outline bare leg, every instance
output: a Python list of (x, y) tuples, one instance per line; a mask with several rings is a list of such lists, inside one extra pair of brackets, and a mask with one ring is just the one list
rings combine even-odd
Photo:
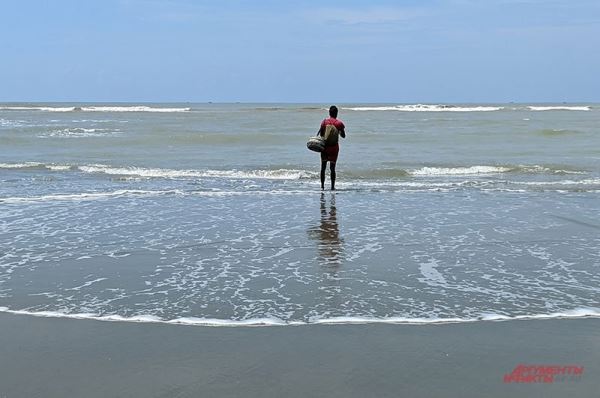
[(321, 189), (324, 190), (325, 178), (325, 173), (326, 169), (327, 161), (322, 161), (321, 166), (320, 176), (321, 184)]
[(330, 162), (331, 182), (331, 190), (335, 190), (336, 171), (335, 170), (336, 162)]

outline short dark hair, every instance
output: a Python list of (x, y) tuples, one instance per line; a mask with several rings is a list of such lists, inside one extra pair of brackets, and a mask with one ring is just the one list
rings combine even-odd
[(330, 117), (336, 118), (338, 114), (338, 108), (334, 105), (329, 108), (329, 113)]

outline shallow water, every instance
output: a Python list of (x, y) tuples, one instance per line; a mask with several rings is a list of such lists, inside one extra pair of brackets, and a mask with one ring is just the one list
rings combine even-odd
[(507, 104), (438, 106), (349, 104), (340, 106), (340, 118), (346, 123), (348, 136), (341, 144), (336, 193), (318, 191), (318, 155), (308, 151), (304, 144), (326, 114), (326, 105), (247, 104), (1, 104), (0, 109), (0, 308), (42, 315), (209, 324), (300, 324), (320, 322), (429, 322), (538, 317), (600, 315), (599, 191), (600, 187), (600, 108), (593, 104)]

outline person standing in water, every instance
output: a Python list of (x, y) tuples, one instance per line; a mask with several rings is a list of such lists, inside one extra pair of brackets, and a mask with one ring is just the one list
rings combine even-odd
[(339, 151), (339, 136), (346, 138), (344, 123), (341, 120), (337, 119), (338, 109), (335, 105), (329, 108), (329, 118), (324, 119), (321, 124), (318, 134), (320, 136), (325, 140), (325, 147), (321, 154), (321, 169), (320, 173), (321, 187), (324, 191), (326, 166), (329, 160), (330, 163), (331, 190), (335, 190), (336, 171), (335, 169)]

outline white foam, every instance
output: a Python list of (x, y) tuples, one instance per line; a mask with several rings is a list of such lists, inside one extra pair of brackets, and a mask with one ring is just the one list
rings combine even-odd
[(66, 171), (71, 169), (73, 167), (69, 165), (62, 165), (48, 164), (50, 165), (45, 165), (46, 168), (53, 171)]
[(504, 109), (503, 107), (489, 106), (470, 106), (436, 105), (416, 104), (411, 105), (381, 106), (353, 107), (341, 108), (345, 110), (358, 111), (391, 111), (414, 112), (475, 112), (498, 111)]
[(554, 169), (538, 165), (534, 165), (530, 166), (519, 166), (514, 169), (530, 173), (541, 173), (562, 174), (587, 174), (583, 171), (568, 170), (558, 169)]
[(0, 163), (0, 168), (7, 169), (15, 169), (24, 168), (39, 167), (44, 165), (42, 163), (32, 162), (25, 162), (23, 163)]
[(29, 197), (8, 197), (0, 198), (0, 203), (26, 203), (37, 202), (60, 201), (82, 201), (95, 200), (115, 197), (132, 196), (153, 196), (169, 194), (179, 194), (182, 192), (178, 190), (150, 191), (138, 190), (116, 190), (118, 191), (106, 192), (95, 192), (71, 194), (58, 194)]
[(5, 127), (19, 127), (23, 126), (26, 122), (25, 121), (17, 120), (9, 120), (1, 118), (0, 119), (0, 126)]
[(468, 323), (486, 321), (543, 320), (560, 319), (600, 318), (600, 308), (580, 308), (545, 314), (518, 315), (514, 316), (485, 312), (475, 317), (466, 318), (452, 317), (380, 317), (345, 316), (325, 318), (313, 318), (308, 321), (286, 321), (273, 317), (253, 318), (241, 320), (233, 320), (210, 318), (182, 317), (168, 320), (152, 315), (139, 315), (127, 317), (119, 315), (100, 315), (88, 313), (67, 313), (56, 311), (42, 311), (12, 310), (7, 307), (0, 307), (0, 312), (17, 315), (24, 315), (38, 317), (104, 321), (113, 322), (144, 323), (155, 323), (177, 325), (223, 327), (294, 326), (321, 325), (383, 324), (423, 325), (434, 324)]
[(292, 180), (318, 177), (318, 173), (312, 171), (293, 169), (253, 170), (186, 170), (134, 167), (135, 166), (123, 167), (98, 164), (94, 164), (79, 166), (55, 164), (47, 164), (39, 162), (22, 162), (20, 163), (0, 163), (0, 169), (39, 168), (47, 168), (51, 170), (61, 170), (74, 169), (88, 173), (98, 173), (103, 174), (153, 178), (203, 177), (242, 179), (254, 179), (258, 178), (267, 179), (292, 179)]
[(418, 278), (419, 281), (428, 285), (433, 286), (446, 286), (447, 282), (443, 275), (435, 268), (438, 266), (438, 260), (432, 259), (427, 262), (423, 262), (419, 264), (419, 270), (424, 278)]
[(75, 107), (37, 107), (17, 106), (0, 106), (0, 110), (7, 110), (28, 111), (35, 110), (39, 111), (58, 112), (69, 112), (73, 111), (77, 108)]
[(517, 183), (523, 185), (538, 186), (542, 186), (565, 185), (600, 185), (600, 178), (590, 178), (592, 179), (574, 180), (548, 181), (539, 181), (519, 182)]
[(590, 111), (592, 107), (588, 106), (528, 106), (529, 109), (533, 111), (547, 111), (558, 110), (579, 111)]
[(187, 112), (191, 110), (191, 108), (165, 108), (142, 106), (93, 106), (89, 107), (81, 107), (81, 111), (92, 112), (146, 112), (169, 113), (174, 113)]
[(375, 323), (392, 324), (422, 325), (427, 324), (454, 323), (473, 322), (479, 320), (475, 318), (421, 318), (417, 317), (413, 318), (405, 317), (394, 317), (380, 318), (368, 317), (347, 316), (343, 317), (335, 317), (311, 320), (305, 324), (339, 325), (352, 324), (371, 324)]
[(136, 176), (150, 178), (185, 178), (194, 177), (198, 178), (215, 177), (237, 179), (266, 179), (295, 180), (303, 178), (308, 178), (316, 176), (316, 173), (302, 170), (288, 169), (264, 170), (250, 170), (246, 171), (238, 170), (182, 170), (151, 168), (129, 167), (115, 167), (103, 165), (89, 165), (87, 166), (80, 166), (79, 170), (89, 173), (101, 173), (113, 175), (119, 175)]
[(576, 308), (578, 309), (568, 310), (561, 312), (556, 312), (545, 314), (519, 315), (513, 316), (491, 313), (482, 313), (479, 319), (483, 321), (498, 321), (521, 320), (531, 320), (560, 319), (565, 318), (569, 319), (584, 318), (600, 318), (600, 308)]
[(511, 171), (512, 169), (508, 167), (498, 166), (471, 166), (469, 167), (453, 167), (449, 168), (441, 167), (424, 167), (420, 169), (410, 171), (409, 173), (414, 176), (432, 176), (463, 175), (493, 174), (503, 173)]
[[(63, 290), (67, 291), (77, 291), (90, 286), (98, 282), (99, 282), (109, 279), (107, 278), (99, 278), (83, 283), (82, 285), (71, 288), (67, 288)], [(85, 258), (92, 258), (88, 256), (82, 256), (78, 258), (77, 259), (77, 260)]]
[(23, 163), (0, 163), (0, 169), (10, 169), (33, 168), (45, 168), (49, 170), (56, 171), (64, 171), (69, 170), (74, 167), (70, 165), (52, 164), (47, 164), (36, 162), (25, 162)]
[(112, 136), (120, 134), (120, 131), (117, 129), (107, 129), (85, 128), (66, 128), (52, 131), (38, 135), (39, 138), (57, 138), (70, 138), (91, 137), (95, 137)]
[(200, 326), (215, 326), (213, 327), (222, 326), (228, 327), (251, 326), (283, 326), (289, 324), (277, 318), (255, 318), (243, 320), (227, 320), (210, 318), (182, 317), (166, 321), (164, 323), (181, 325)]
[(480, 165), (464, 167), (424, 167), (420, 169), (410, 170), (409, 174), (413, 176), (456, 176), (469, 175), (492, 174), (496, 174), (512, 172), (533, 173), (567, 174), (586, 174), (586, 172), (582, 171), (555, 169), (543, 166), (537, 165), (500, 166)]
[[(258, 195), (256, 196), (273, 195), (303, 195), (309, 193), (320, 192), (317, 190), (310, 191), (304, 190), (263, 190), (223, 191), (218, 190), (214, 191), (183, 191), (174, 189), (172, 190), (158, 190), (154, 191), (134, 190), (120, 190), (112, 192), (87, 193), (69, 194), (59, 194), (25, 197), (8, 197), (0, 198), (0, 203), (39, 203), (57, 201), (89, 201), (125, 197), (147, 197), (168, 195), (212, 197), (247, 196)], [(121, 255), (121, 257), (129, 255)]]
[(261, 196), (270, 195), (274, 196), (279, 195), (298, 195), (313, 194), (321, 191), (317, 189), (311, 190), (285, 190), (257, 190), (223, 191), (219, 190), (211, 191), (199, 191), (187, 192), (188, 194), (196, 196), (209, 197), (241, 196), (249, 196), (254, 195)]
[(436, 182), (403, 181), (388, 180), (378, 181), (352, 180), (347, 180), (336, 183), (336, 186), (350, 188), (354, 187), (357, 185), (361, 187), (374, 188), (393, 188), (397, 187), (430, 189), (447, 188), (459, 187), (474, 183), (470, 180), (447, 182), (440, 181)]

